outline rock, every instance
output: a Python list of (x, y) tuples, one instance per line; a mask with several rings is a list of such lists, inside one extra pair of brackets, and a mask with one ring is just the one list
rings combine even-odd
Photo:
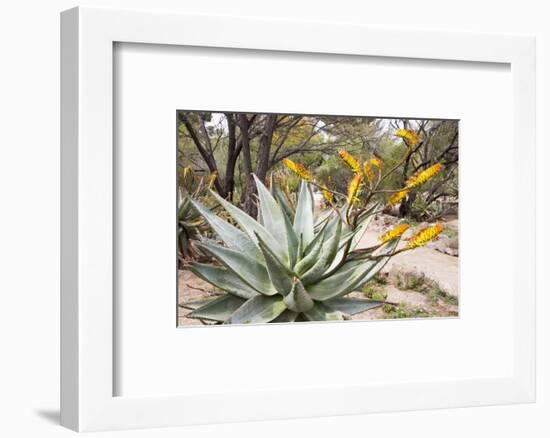
[(459, 252), (458, 249), (453, 248), (449, 247), (446, 247), (444, 251), (444, 253), (454, 257), (458, 257), (459, 256)]

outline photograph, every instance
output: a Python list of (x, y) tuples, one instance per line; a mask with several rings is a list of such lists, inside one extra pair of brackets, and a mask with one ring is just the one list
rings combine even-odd
[(178, 326), (458, 317), (459, 313), (459, 121), (426, 119), (261, 113), (211, 112), (179, 110), (177, 114), (177, 202)]

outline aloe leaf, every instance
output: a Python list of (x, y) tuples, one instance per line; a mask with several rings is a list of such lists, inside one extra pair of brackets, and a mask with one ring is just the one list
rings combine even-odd
[(258, 295), (258, 292), (241, 280), (241, 278), (231, 271), (227, 269), (215, 266), (197, 263), (192, 263), (189, 268), (189, 270), (202, 279), (216, 287), (229, 293), (245, 299), (253, 298), (251, 297)]
[(363, 299), (345, 298), (333, 298), (335, 299), (328, 300), (324, 302), (332, 308), (340, 311), (346, 314), (353, 315), (375, 308), (382, 306), (384, 303), (383, 301), (367, 300)]
[(246, 234), (227, 222), (217, 216), (199, 202), (195, 200), (191, 200), (194, 206), (229, 248), (235, 249), (244, 252), (254, 259), (261, 257), (258, 249), (254, 243)]
[(313, 266), (318, 259), (324, 242), (323, 238), (322, 240), (317, 241), (316, 245), (306, 254), (304, 258), (297, 263), (294, 270), (297, 274), (301, 274), (305, 272)]
[[(262, 238), (277, 254), (283, 258), (286, 258), (286, 248), (259, 223), (245, 212), (224, 199), (215, 192), (211, 190), (210, 192), (222, 206), (232, 217), (246, 234), (255, 242), (257, 242), (256, 238), (256, 234), (262, 237)], [(259, 248), (255, 250), (259, 252)]]
[(313, 198), (309, 186), (303, 181), (302, 181), (297, 204), (296, 212), (294, 220), (294, 230), (298, 236), (303, 235), (303, 244), (305, 248), (314, 237), (313, 207)]
[(191, 310), (195, 310), (213, 301), (220, 297), (208, 297), (210, 298), (201, 299), (186, 303), (180, 303), (179, 306), (180, 307)]
[(213, 244), (208, 244), (200, 242), (196, 244), (210, 253), (243, 281), (257, 291), (265, 295), (272, 295), (277, 293), (270, 280), (269, 276), (265, 267), (259, 263), (246, 256), (242, 251), (238, 251)]
[(286, 310), (286, 306), (283, 301), (283, 297), (279, 296), (274, 296), (270, 297), (261, 295), (250, 299), (237, 309), (226, 322), (228, 324), (243, 324), (264, 323), (272, 321)]
[(352, 285), (369, 269), (376, 263), (373, 261), (348, 261), (332, 275), (314, 284), (307, 285), (306, 288), (313, 299), (322, 301), (335, 297)]
[(178, 215), (179, 219), (184, 219), (187, 214), (188, 213), (191, 206), (189, 199), (187, 197), (182, 200), (181, 201), (178, 211)]
[(272, 183), (271, 186), (271, 191), (272, 195), (276, 200), (289, 220), (294, 220), (294, 211), (289, 202), (287, 198), (279, 188), (278, 186)]
[(351, 251), (357, 246), (367, 229), (370, 219), (367, 219), (365, 222), (361, 223), (359, 227), (352, 231), (351, 232), (343, 233), (342, 234), (338, 251), (331, 264), (326, 271), (331, 271), (342, 262), (345, 254), (345, 248), (349, 240), (353, 240), (351, 241), (349, 250)]
[(353, 236), (350, 248), (351, 250), (355, 249), (363, 237), (366, 231), (368, 226), (371, 222), (372, 216), (369, 216), (364, 219), (356, 229)]
[(312, 240), (308, 244), (304, 246), (304, 253), (307, 254), (314, 248), (323, 237), (328, 226), (328, 221), (323, 224), (323, 225), (320, 230), (316, 234), (314, 231), (314, 236)]
[[(313, 299), (323, 301), (342, 296), (356, 289), (369, 280), (384, 267), (391, 256), (387, 256), (364, 261), (349, 261), (333, 275), (324, 279), (317, 283), (306, 287)], [(399, 240), (398, 239), (388, 243), (380, 255), (389, 254), (395, 249)]]
[(191, 318), (208, 320), (222, 322), (226, 321), (236, 310), (246, 302), (244, 299), (228, 294), (220, 297), (191, 312), (187, 317)]
[(334, 309), (327, 305), (323, 303), (316, 302), (312, 309), (301, 313), (310, 321), (336, 321), (345, 319), (344, 314), (340, 311)]
[(301, 282), (296, 278), (293, 283), (292, 288), (289, 294), (284, 297), (284, 302), (289, 309), (298, 313), (310, 310), (314, 306), (314, 302), (305, 289)]
[(285, 216), (285, 224), (287, 241), (288, 259), (288, 264), (289, 268), (293, 269), (297, 261), (299, 246), (299, 241), (293, 228), (289, 218)]
[(337, 219), (336, 229), (332, 236), (326, 244), (322, 245), (320, 255), (317, 261), (312, 267), (301, 276), (301, 279), (304, 285), (306, 285), (317, 282), (322, 276), (326, 269), (327, 265), (330, 265), (334, 259), (338, 250), (342, 228), (342, 224), (341, 220)]
[(330, 209), (326, 209), (326, 210), (320, 212), (316, 218), (314, 220), (314, 229), (317, 230), (323, 227), (324, 225), (330, 218), (334, 213), (334, 210)]
[(299, 313), (290, 310), (286, 310), (277, 317), (271, 321), (269, 322), (272, 323), (281, 323), (292, 322), (296, 321), (297, 317), (298, 317)]
[(292, 278), (292, 274), (270, 249), (267, 246), (261, 237), (257, 236), (259, 245), (264, 257), (268, 274), (273, 285), (278, 292), (283, 295), (287, 295), (291, 290), (293, 286)]
[(277, 238), (283, 237), (286, 242), (286, 231), (284, 214), (281, 208), (263, 183), (258, 179), (256, 175), (253, 175), (257, 188), (259, 199), (259, 205), (265, 229), (273, 236)]

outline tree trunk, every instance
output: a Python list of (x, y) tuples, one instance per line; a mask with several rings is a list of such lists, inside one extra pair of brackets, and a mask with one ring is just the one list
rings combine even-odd
[(239, 114), (239, 125), (241, 136), (243, 158), (243, 162), (245, 177), (245, 187), (241, 195), (241, 203), (244, 210), (251, 216), (255, 218), (257, 217), (257, 209), (254, 196), (255, 192), (255, 186), (253, 178), (252, 161), (250, 147), (249, 128), (250, 124), (246, 114)]
[(256, 169), (256, 175), (260, 180), (265, 181), (269, 167), (270, 156), (273, 134), (277, 120), (277, 114), (270, 114), (265, 117), (264, 126), (260, 140)]
[(236, 141), (236, 128), (234, 114), (230, 113), (225, 113), (228, 126), (228, 147), (227, 160), (225, 172), (225, 181), (224, 185), (228, 198), (232, 203), (234, 194), (235, 182), (234, 176), (237, 159), (240, 152), (237, 148)]

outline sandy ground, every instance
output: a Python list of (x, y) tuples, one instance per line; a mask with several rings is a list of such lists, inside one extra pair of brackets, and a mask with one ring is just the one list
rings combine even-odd
[[(396, 266), (405, 271), (416, 270), (423, 273), (428, 277), (438, 282), (442, 288), (454, 296), (458, 297), (459, 293), (459, 258), (445, 254), (428, 247), (422, 247), (414, 250), (405, 252), (392, 257), (383, 270), (388, 273), (392, 267)], [(364, 248), (376, 244), (380, 233), (368, 229), (359, 244), (359, 248)], [(401, 247), (405, 244), (401, 244)]]
[[(455, 297), (459, 296), (459, 258), (445, 254), (428, 247), (423, 247), (412, 251), (399, 254), (392, 258), (382, 271), (387, 273), (394, 269), (407, 272), (412, 271), (418, 272), (435, 281), (447, 292)], [(179, 294), (178, 321), (179, 325), (204, 325), (201, 321), (185, 317), (191, 311), (180, 306), (183, 304), (210, 297), (217, 296), (210, 285), (197, 277), (189, 271), (181, 270), (178, 277), (179, 281)], [(409, 308), (420, 308), (425, 309), (436, 315), (445, 316), (458, 311), (458, 306), (445, 303), (440, 301), (436, 303), (430, 301), (425, 294), (410, 290), (402, 291), (390, 283), (382, 287), (389, 302), (405, 305)], [(380, 319), (386, 317), (382, 308), (378, 308), (353, 316), (353, 320), (365, 320)], [(380, 232), (368, 229), (359, 244), (359, 248), (369, 247), (376, 243)], [(365, 297), (361, 292), (354, 292), (350, 297)]]

